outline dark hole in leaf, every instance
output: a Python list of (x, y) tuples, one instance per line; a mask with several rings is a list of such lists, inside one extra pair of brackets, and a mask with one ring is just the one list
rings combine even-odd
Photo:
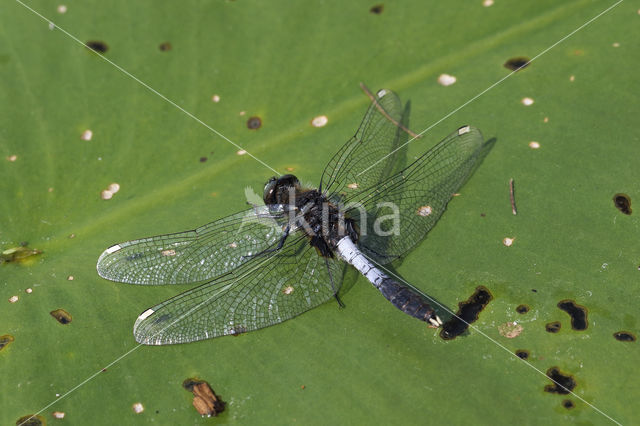
[(569, 375), (564, 374), (560, 371), (558, 367), (551, 367), (546, 373), (547, 375), (554, 383), (550, 385), (546, 385), (544, 389), (547, 392), (551, 393), (564, 394), (568, 394), (575, 388), (576, 384), (575, 380)]
[(551, 333), (555, 333), (559, 332), (561, 328), (561, 324), (559, 321), (555, 321), (555, 322), (548, 323), (545, 325), (546, 331)]
[(370, 12), (374, 14), (380, 14), (382, 13), (384, 9), (384, 5), (382, 4), (378, 4), (380, 5), (376, 5), (370, 8)]
[(521, 350), (516, 350), (515, 354), (520, 358), (524, 360), (526, 360), (528, 359), (530, 354), (528, 350), (520, 349)]
[(504, 67), (513, 71), (517, 71), (526, 67), (530, 64), (529, 59), (526, 57), (514, 57), (506, 61), (503, 65)]
[(615, 332), (613, 335), (616, 340), (626, 342), (632, 342), (636, 341), (636, 337), (632, 333), (625, 331), (618, 331), (620, 332)]
[(587, 313), (587, 309), (583, 306), (577, 304), (571, 300), (562, 300), (557, 305), (560, 309), (568, 313), (571, 317), (571, 323), (572, 329), (580, 331), (586, 330), (588, 326)]
[(632, 211), (631, 206), (631, 199), (627, 194), (619, 193), (614, 195), (613, 199), (615, 207), (623, 213), (627, 215), (631, 215)]
[(108, 51), (108, 47), (106, 43), (101, 41), (88, 41), (85, 43), (86, 47), (87, 47), (101, 54), (103, 54), (107, 52)]
[(72, 319), (71, 315), (63, 309), (56, 309), (58, 310), (51, 311), (50, 314), (60, 323), (64, 325), (71, 323)]
[(41, 416), (33, 414), (29, 415), (27, 415), (20, 418), (16, 421), (16, 425), (25, 426), (39, 426), (46, 425), (46, 423), (45, 419)]
[(207, 157), (200, 157), (199, 161), (203, 163), (207, 161)]
[(455, 338), (459, 335), (466, 331), (469, 325), (477, 320), (480, 313), (492, 299), (492, 295), (486, 287), (482, 286), (478, 286), (475, 291), (468, 300), (458, 304), (458, 312), (448, 321), (444, 324), (439, 336), (445, 340), (450, 340)]
[(520, 314), (524, 314), (528, 312), (529, 312), (530, 308), (526, 305), (522, 304), (516, 307), (516, 312)]
[(261, 117), (254, 116), (250, 117), (247, 121), (247, 126), (248, 128), (253, 130), (261, 128), (262, 122), (260, 118)]
[(170, 42), (164, 42), (159, 45), (159, 49), (162, 51), (168, 51), (172, 49), (172, 46)]
[(562, 403), (563, 407), (567, 409), (571, 409), (575, 407), (575, 405), (571, 400), (565, 399)]
[(10, 344), (15, 340), (13, 336), (8, 334), (6, 335), (4, 335), (0, 336), (0, 351), (6, 347)]

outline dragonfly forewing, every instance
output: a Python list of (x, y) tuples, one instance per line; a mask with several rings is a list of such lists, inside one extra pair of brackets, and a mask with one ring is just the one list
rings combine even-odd
[[(471, 174), (484, 145), (482, 133), (474, 127), (464, 126), (454, 132), (420, 157), (405, 169), (384, 182), (357, 195), (346, 199), (347, 203), (361, 204), (366, 211), (366, 223), (360, 223), (361, 231), (359, 243), (361, 250), (379, 263), (386, 264), (400, 257), (422, 240), (433, 227), (444, 212), (449, 201)], [(375, 221), (385, 216), (390, 218), (395, 215), (396, 220)], [(360, 220), (360, 215), (353, 215), (356, 219)]]
[(342, 193), (352, 196), (367, 188), (376, 185), (397, 169), (404, 161), (404, 150), (395, 150), (407, 140), (407, 134), (398, 125), (408, 126), (408, 105), (405, 111), (399, 98), (394, 92), (387, 90), (380, 90), (376, 95), (376, 102), (370, 105), (356, 134), (340, 148), (326, 166), (321, 179), (320, 189), (330, 195)]
[(125, 242), (112, 246), (103, 252), (97, 263), (97, 271), (101, 277), (114, 281), (134, 284), (153, 285), (194, 283), (206, 281), (230, 271), (244, 263), (258, 253), (276, 247), (283, 235), (288, 219), (281, 205), (255, 207), (208, 224), (191, 231), (162, 235)]

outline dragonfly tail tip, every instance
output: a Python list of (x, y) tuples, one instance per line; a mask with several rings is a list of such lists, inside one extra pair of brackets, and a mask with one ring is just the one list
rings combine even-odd
[(436, 315), (433, 316), (433, 317), (428, 320), (435, 328), (439, 328), (443, 323), (441, 319)]

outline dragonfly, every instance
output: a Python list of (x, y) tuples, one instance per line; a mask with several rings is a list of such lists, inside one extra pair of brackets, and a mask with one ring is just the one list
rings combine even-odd
[(137, 342), (149, 345), (179, 344), (252, 331), (283, 322), (335, 298), (342, 307), (339, 295), (346, 269), (351, 265), (363, 275), (399, 310), (434, 327), (442, 325), (426, 294), (403, 280), (392, 278), (383, 267), (401, 257), (422, 241), (444, 212), (452, 197), (472, 174), (484, 145), (481, 131), (471, 126), (462, 126), (406, 166), (406, 153), (409, 104), (404, 106), (394, 92), (384, 89), (376, 93), (355, 135), (342, 146), (325, 167), (318, 188), (307, 188), (292, 174), (272, 178), (265, 184), (262, 203), (254, 203), (245, 210), (189, 231), (155, 236), (115, 244), (104, 251), (97, 262), (97, 272), (103, 278), (118, 282), (142, 285), (197, 284), (192, 288), (144, 311), (135, 322), (132, 332)]

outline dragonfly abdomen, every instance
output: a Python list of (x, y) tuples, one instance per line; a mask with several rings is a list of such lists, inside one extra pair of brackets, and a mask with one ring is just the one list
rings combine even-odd
[(383, 295), (388, 300), (396, 307), (407, 314), (438, 327), (443, 323), (431, 307), (426, 297), (410, 287), (397, 282), (388, 276), (366, 258), (349, 237), (344, 237), (338, 243), (336, 249), (339, 254), (345, 261), (353, 266), (369, 280)]
[[(427, 300), (421, 295), (410, 288), (388, 277), (383, 280), (378, 288), (385, 298), (391, 302), (396, 307), (405, 313), (426, 322), (429, 322), (436, 326), (440, 326), (437, 316)], [(435, 320), (438, 324), (434, 324)]]

